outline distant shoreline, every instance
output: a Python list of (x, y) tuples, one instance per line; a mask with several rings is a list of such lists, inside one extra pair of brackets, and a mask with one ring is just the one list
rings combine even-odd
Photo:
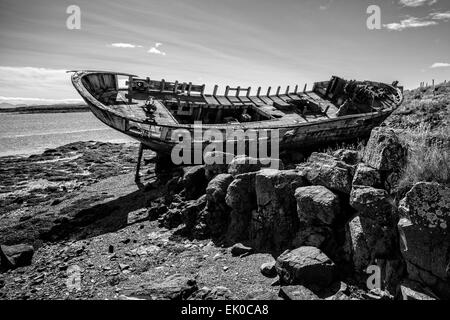
[(51, 105), (45, 106), (47, 105), (28, 106), (18, 107), (4, 108), (0, 108), (0, 113), (15, 113), (22, 114), (45, 113), (59, 113), (82, 112), (88, 112), (89, 108), (87, 105), (81, 104), (79, 105)]

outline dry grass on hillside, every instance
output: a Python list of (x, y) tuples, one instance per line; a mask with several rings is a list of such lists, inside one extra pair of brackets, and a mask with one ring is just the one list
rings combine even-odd
[(401, 135), (402, 140), (408, 145), (408, 160), (401, 179), (399, 185), (401, 189), (410, 187), (417, 182), (421, 181), (430, 182), (437, 182), (446, 184), (450, 184), (450, 150), (449, 146), (450, 136), (450, 127), (442, 127), (438, 130), (431, 131), (429, 125), (422, 124), (415, 129), (411, 129)]

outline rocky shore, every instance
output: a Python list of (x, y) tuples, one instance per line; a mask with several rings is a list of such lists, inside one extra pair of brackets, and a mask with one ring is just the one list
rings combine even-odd
[[(410, 113), (400, 110), (384, 126), (374, 129), (365, 147), (358, 150), (341, 149), (280, 156), (280, 170), (266, 168), (256, 159), (240, 156), (227, 165), (204, 165), (160, 171), (157, 157), (151, 153), (146, 154), (141, 184), (133, 182), (137, 146), (91, 142), (71, 144), (27, 158), (1, 157), (0, 266), (0, 299), (285, 299), (289, 300), (414, 299), (450, 299), (449, 258), (450, 186), (446, 176), (423, 176), (416, 170), (414, 176), (405, 177), (417, 152), (404, 130)], [(407, 95), (407, 106), (426, 99), (448, 106), (447, 91), (437, 94), (424, 91)], [(449, 113), (432, 124), (444, 128)], [(212, 153), (206, 157), (226, 157), (225, 153)], [(441, 148), (448, 141), (443, 138), (438, 141)]]

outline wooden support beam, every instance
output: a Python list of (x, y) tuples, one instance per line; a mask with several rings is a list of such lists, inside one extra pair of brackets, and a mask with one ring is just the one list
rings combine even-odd
[(256, 96), (259, 98), (261, 91), (261, 87), (258, 87)]
[(285, 92), (287, 96), (289, 94), (290, 86), (288, 85), (286, 89), (286, 92)]
[(276, 96), (279, 96), (281, 88), (281, 86), (279, 86), (277, 87)]
[(239, 97), (241, 89), (241, 88), (239, 85), (236, 90), (236, 97)]
[(303, 90), (304, 94), (305, 93), (307, 88), (307, 84), (306, 82)]
[(251, 91), (251, 87), (248, 87), (246, 97), (248, 98), (250, 95)]
[(213, 94), (211, 94), (215, 97), (217, 94), (218, 89), (218, 85), (215, 85), (213, 90)]
[(161, 81), (161, 86), (160, 91), (163, 92), (165, 87), (165, 81), (163, 78)]
[(295, 85), (294, 93), (297, 93), (298, 91), (298, 85)]
[(179, 80), (175, 81), (174, 90), (175, 95), (177, 93), (178, 85), (178, 81)]
[(133, 87), (132, 89), (133, 83), (133, 76), (129, 76), (128, 85), (128, 103), (130, 104), (132, 103), (132, 99)]
[(192, 82), (189, 82), (188, 91), (188, 95), (192, 94), (191, 93), (192, 86)]
[(269, 85), (267, 92), (267, 96), (271, 95), (270, 94), (271, 88)]
[(225, 91), (225, 96), (228, 97), (228, 93), (229, 93), (230, 88), (227, 84)]

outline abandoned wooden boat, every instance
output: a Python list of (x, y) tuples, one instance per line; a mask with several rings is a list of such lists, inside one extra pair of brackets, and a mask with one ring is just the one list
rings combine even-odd
[[(142, 146), (163, 154), (169, 154), (180, 139), (173, 132), (182, 128), (192, 133), (200, 122), (202, 132), (212, 129), (221, 131), (226, 138), (228, 129), (265, 131), (278, 130), (279, 149), (304, 148), (363, 137), (369, 135), (371, 130), (382, 123), (403, 101), (402, 88), (395, 83), (391, 85), (369, 81), (349, 81), (333, 76), (330, 81), (316, 82), (308, 92), (306, 86), (300, 91), (297, 86), (291, 90), (289, 86), (283, 92), (279, 86), (273, 93), (270, 86), (263, 95), (260, 86), (253, 96), (250, 88), (234, 88), (226, 87), (224, 94), (219, 95), (217, 84), (211, 94), (205, 94), (205, 85), (197, 85), (189, 83), (158, 81), (122, 73), (98, 71), (71, 71), (73, 85), (89, 106), (95, 116), (107, 125), (141, 142)], [(206, 138), (201, 141), (202, 145), (206, 145), (212, 141)], [(235, 142), (236, 136), (229, 137)]]

